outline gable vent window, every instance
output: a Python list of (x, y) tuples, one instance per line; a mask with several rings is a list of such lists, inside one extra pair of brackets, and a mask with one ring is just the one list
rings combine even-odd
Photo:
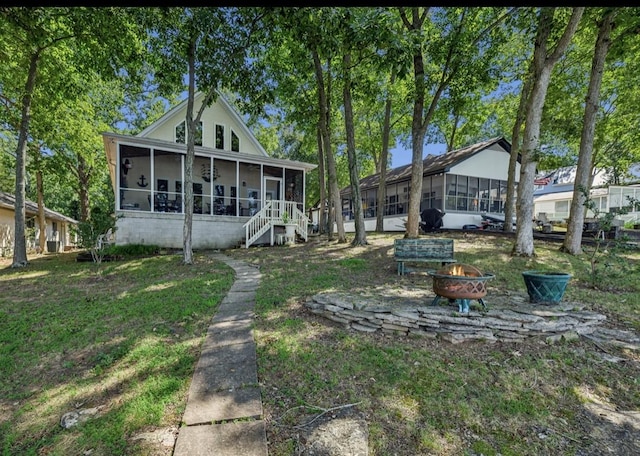
[(225, 148), (224, 133), (224, 126), (222, 125), (216, 124), (215, 127), (215, 148), (218, 149), (224, 150)]
[(231, 131), (231, 150), (235, 152), (239, 152), (240, 150), (240, 139), (237, 135), (232, 129)]

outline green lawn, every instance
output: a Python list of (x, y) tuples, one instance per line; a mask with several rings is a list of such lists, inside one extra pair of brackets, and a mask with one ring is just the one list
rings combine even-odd
[[(146, 454), (140, 444), (129, 439), (138, 433), (148, 429), (179, 424), (185, 405), (186, 394), (204, 335), (217, 306), (232, 283), (233, 270), (203, 255), (196, 255), (197, 264), (191, 268), (181, 265), (181, 256), (167, 255), (103, 263), (99, 269), (91, 263), (75, 262), (75, 253), (35, 258), (26, 269), (0, 269), (0, 408), (0, 447), (3, 455), (80, 455), (87, 451), (94, 455)], [(97, 418), (70, 430), (63, 430), (58, 423), (65, 412), (94, 407), (101, 407)]]
[[(259, 375), (271, 456), (295, 455), (301, 438), (297, 426), (316, 413), (310, 407), (330, 408), (350, 404), (367, 419), (370, 455), (540, 455), (570, 455), (604, 448), (602, 415), (593, 412), (592, 403), (625, 410), (640, 410), (640, 354), (618, 347), (599, 347), (586, 339), (550, 345), (539, 339), (515, 344), (473, 342), (456, 346), (436, 340), (354, 332), (309, 313), (303, 305), (307, 298), (321, 291), (346, 291), (356, 294), (392, 288), (400, 293), (431, 287), (424, 275), (397, 276), (392, 254), (395, 235), (369, 234), (370, 245), (357, 248), (320, 239), (297, 245), (230, 250), (226, 254), (259, 266), (262, 274), (255, 325)], [(0, 447), (3, 455), (171, 455), (171, 449), (144, 445), (133, 439), (139, 433), (181, 424), (189, 383), (209, 321), (233, 279), (233, 271), (204, 252), (196, 252), (194, 266), (182, 266), (180, 255), (161, 255), (94, 264), (75, 262), (75, 254), (40, 256), (24, 269), (0, 268)], [(489, 284), (488, 304), (492, 294), (525, 294), (521, 270), (548, 268), (574, 274), (564, 299), (584, 303), (588, 308), (606, 314), (610, 325), (640, 332), (640, 251), (610, 249), (597, 260), (594, 274), (588, 256), (572, 257), (559, 252), (557, 244), (537, 242), (535, 259), (510, 257), (511, 240), (502, 236), (445, 234), (455, 238), (456, 259), (497, 275)], [(58, 421), (66, 411), (99, 406), (97, 417), (68, 431), (61, 428)], [(606, 362), (604, 355), (621, 357), (622, 362)]]
[[(322, 410), (354, 403), (369, 425), (369, 453), (373, 455), (574, 455), (580, 448), (584, 454), (601, 454), (610, 442), (603, 442), (594, 429), (619, 441), (625, 430), (609, 430), (590, 406), (594, 403), (620, 410), (640, 410), (639, 353), (614, 347), (599, 347), (586, 339), (549, 345), (542, 338), (520, 343), (468, 343), (460, 345), (414, 337), (359, 333), (310, 314), (302, 305), (308, 296), (327, 290), (344, 291), (357, 295), (384, 290), (410, 294), (413, 289), (431, 289), (431, 280), (422, 275), (397, 276), (393, 253), (393, 235), (368, 234), (370, 245), (358, 248), (322, 241), (290, 247), (239, 249), (228, 254), (260, 266), (264, 277), (257, 297), (258, 313), (256, 327), (260, 377), (268, 426), (269, 455), (294, 455), (302, 442), (299, 426)], [(500, 235), (443, 233), (438, 236), (455, 238), (455, 259), (496, 275), (488, 286), (487, 303), (496, 295), (527, 295), (521, 272), (530, 269), (546, 269), (569, 272), (574, 276), (563, 299), (588, 304), (586, 308), (607, 314), (610, 325), (640, 331), (640, 251), (607, 249), (607, 254), (598, 255), (594, 274), (590, 265), (591, 246), (581, 258), (559, 253), (559, 243), (536, 242), (536, 258), (510, 257), (513, 240)], [(604, 356), (616, 355), (626, 361), (616, 363), (604, 361)]]

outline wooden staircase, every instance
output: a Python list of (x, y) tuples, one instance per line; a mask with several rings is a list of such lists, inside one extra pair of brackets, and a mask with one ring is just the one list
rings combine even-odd
[(275, 200), (270, 200), (246, 223), (243, 226), (245, 230), (244, 243), (246, 249), (261, 238), (265, 233), (270, 232), (270, 245), (274, 245), (275, 237), (275, 227), (280, 226), (284, 227), (285, 223), (283, 218), (283, 214), (288, 213), (289, 223), (295, 224), (296, 237), (300, 237), (306, 242), (308, 239), (308, 227), (309, 219), (303, 212), (299, 210), (296, 202)]

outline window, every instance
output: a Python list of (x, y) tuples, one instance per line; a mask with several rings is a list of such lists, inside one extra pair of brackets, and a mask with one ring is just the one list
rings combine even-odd
[(225, 148), (224, 133), (224, 126), (216, 123), (215, 128), (215, 136), (214, 140), (215, 148), (218, 149), (224, 150)]
[(185, 144), (186, 142), (186, 126), (185, 121), (183, 121), (175, 127), (175, 142)]
[(231, 130), (231, 150), (235, 152), (239, 152), (240, 150), (240, 140), (239, 138), (233, 130)]
[[(175, 127), (175, 142), (177, 143), (186, 144), (186, 123), (187, 122), (183, 121)], [(200, 121), (196, 128), (194, 144), (202, 147), (202, 139), (203, 125)]]
[(202, 140), (203, 136), (203, 126), (202, 122), (199, 122), (196, 128), (194, 144), (198, 146), (202, 146), (203, 144)]
[(556, 201), (554, 205), (555, 217), (565, 218), (569, 216), (569, 201), (567, 200), (565, 201)]

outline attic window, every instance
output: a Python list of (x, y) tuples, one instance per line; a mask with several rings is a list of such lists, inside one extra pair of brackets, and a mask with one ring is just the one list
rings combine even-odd
[(199, 122), (196, 128), (194, 144), (198, 146), (202, 146), (203, 144), (202, 137), (203, 139), (203, 126), (202, 122)]
[(178, 143), (185, 144), (186, 142), (186, 132), (185, 121), (183, 121), (175, 127), (175, 142)]
[(240, 150), (240, 140), (239, 138), (233, 130), (231, 130), (231, 150), (235, 152), (239, 152)]
[[(177, 143), (186, 144), (186, 121), (183, 121), (175, 127), (175, 142)], [(202, 146), (203, 126), (201, 121), (196, 128), (194, 144), (198, 146)]]
[(224, 133), (224, 126), (216, 123), (215, 128), (215, 148), (218, 149), (224, 150), (225, 148)]

